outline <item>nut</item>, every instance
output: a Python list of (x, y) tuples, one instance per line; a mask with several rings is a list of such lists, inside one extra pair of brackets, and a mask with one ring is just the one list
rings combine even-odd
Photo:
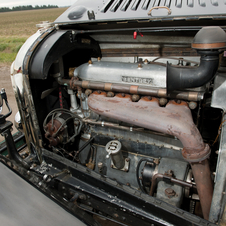
[(142, 68), (142, 64), (140, 62), (138, 65), (138, 69), (141, 69)]
[(137, 102), (140, 98), (140, 96), (136, 94), (132, 95), (132, 100), (133, 102)]
[(98, 168), (102, 168), (103, 167), (103, 163), (101, 162), (98, 163)]
[(148, 60), (146, 58), (144, 61), (144, 64), (148, 64)]
[(168, 195), (168, 198), (171, 198), (175, 196), (176, 194), (176, 192), (171, 188), (167, 188), (166, 190), (165, 188), (165, 193), (167, 197)]
[(92, 90), (90, 89), (86, 89), (85, 94), (87, 97), (91, 94), (92, 94)]
[(193, 110), (197, 107), (197, 103), (192, 101), (193, 102), (189, 102), (189, 107), (192, 111)]
[(159, 102), (160, 106), (163, 106), (167, 104), (168, 100), (165, 98), (160, 98)]
[(107, 97), (114, 97), (115, 94), (112, 92), (107, 92)]

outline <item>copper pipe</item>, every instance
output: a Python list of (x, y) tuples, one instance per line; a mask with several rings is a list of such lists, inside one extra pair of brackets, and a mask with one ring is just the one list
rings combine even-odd
[[(141, 127), (175, 136), (180, 140), (183, 145), (183, 149), (182, 154), (185, 159), (192, 164), (192, 168), (194, 171), (194, 176), (197, 186), (203, 211), (204, 218), (207, 219), (211, 203), (212, 194), (212, 181), (210, 176), (210, 171), (207, 159), (210, 154), (210, 149), (208, 145), (204, 143), (202, 137), (194, 123), (192, 117), (191, 112), (186, 102), (182, 101), (179, 103), (170, 100), (166, 107), (160, 107), (157, 98), (142, 97), (138, 102), (132, 102), (130, 95), (122, 95), (118, 94), (112, 98), (107, 98), (105, 92), (95, 92), (88, 97), (88, 105), (91, 110), (98, 114), (118, 120)], [(202, 172), (202, 179), (201, 176), (199, 172)], [(205, 168), (205, 172), (203, 171), (203, 167)], [(211, 188), (207, 188), (209, 185)]]
[(152, 196), (153, 196), (155, 190), (157, 186), (157, 184), (159, 181), (158, 179), (166, 181), (167, 180), (172, 183), (185, 187), (194, 188), (196, 188), (196, 186), (191, 183), (175, 178), (167, 176), (163, 174), (158, 173), (156, 174), (152, 177), (152, 181), (150, 190), (149, 195)]
[[(63, 79), (59, 78), (58, 81), (59, 84), (69, 86), (71, 89), (76, 90), (78, 86), (79, 87), (86, 89), (102, 90), (122, 93), (126, 93), (145, 95), (159, 97), (165, 97), (175, 99), (179, 99), (193, 101), (199, 101), (204, 98), (203, 97), (203, 92), (178, 91), (173, 92), (167, 95), (167, 93), (166, 89), (141, 86), (128, 85), (124, 84), (119, 84), (109, 83), (99, 82), (83, 81), (79, 81), (77, 77), (76, 79), (75, 77), (70, 80), (68, 79)], [(136, 89), (136, 93), (135, 92)]]
[[(104, 121), (98, 121), (91, 119), (83, 119), (81, 120), (85, 123), (87, 123), (95, 125), (103, 126), (119, 129), (126, 130), (131, 132), (132, 131), (136, 131), (140, 132), (144, 131), (144, 128), (139, 127), (123, 126), (120, 125), (115, 123), (111, 123)], [(172, 137), (172, 136), (154, 131), (148, 131), (148, 133), (157, 135), (161, 136), (165, 136)]]
[(103, 121), (97, 121), (90, 119), (83, 119), (81, 120), (85, 123), (93, 124), (94, 125), (98, 125), (110, 127), (124, 130), (133, 131), (139, 131), (139, 132), (143, 130), (143, 128), (137, 128), (126, 126), (122, 126), (118, 124), (114, 123), (111, 123)]
[(155, 190), (158, 182), (157, 179), (161, 179), (162, 181), (163, 177), (163, 174), (158, 173), (156, 174), (152, 177), (152, 179), (151, 186), (149, 194), (151, 196), (153, 196)]

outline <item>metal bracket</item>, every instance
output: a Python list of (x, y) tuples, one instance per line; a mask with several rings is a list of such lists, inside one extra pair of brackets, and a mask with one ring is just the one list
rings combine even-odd
[(125, 160), (125, 164), (123, 168), (121, 169), (116, 168), (116, 167), (113, 162), (111, 159), (111, 168), (113, 169), (120, 170), (126, 172), (130, 171), (129, 170), (130, 159), (128, 158), (123, 159)]

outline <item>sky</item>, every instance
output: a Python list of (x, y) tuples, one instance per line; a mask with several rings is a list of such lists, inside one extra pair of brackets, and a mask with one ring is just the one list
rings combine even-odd
[(3, 7), (7, 7), (12, 8), (13, 6), (28, 5), (34, 5), (32, 6), (39, 5), (58, 5), (59, 7), (64, 6), (69, 6), (73, 4), (76, 0), (0, 0), (0, 8)]

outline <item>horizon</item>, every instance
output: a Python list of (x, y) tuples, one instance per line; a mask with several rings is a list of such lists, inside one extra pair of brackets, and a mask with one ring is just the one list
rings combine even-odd
[(14, 7), (24, 6), (31, 5), (34, 7), (38, 5), (38, 6), (47, 5), (56, 5), (61, 8), (62, 7), (68, 7), (72, 5), (73, 3), (77, 1), (78, 0), (63, 0), (65, 1), (57, 0), (47, 0), (49, 1), (43, 0), (1, 0), (0, 7), (1, 8), (8, 8), (12, 9)]
[(31, 5), (33, 7), (37, 6), (41, 6), (45, 5), (48, 6), (48, 5), (52, 6), (56, 6), (60, 8), (68, 7), (72, 6), (70, 5), (60, 6), (52, 4), (47, 4), (37, 5), (33, 5), (30, 4), (26, 5), (20, 5), (9, 7), (1, 7), (0, 5), (0, 8), (7, 8), (12, 9), (14, 7), (30, 6)]

